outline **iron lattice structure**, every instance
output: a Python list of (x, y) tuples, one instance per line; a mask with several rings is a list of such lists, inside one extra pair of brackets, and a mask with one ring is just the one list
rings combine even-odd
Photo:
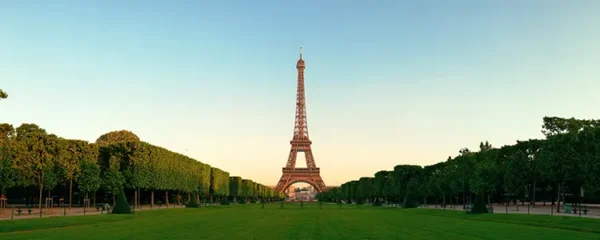
[[(291, 148), (286, 166), (283, 169), (283, 173), (276, 187), (276, 190), (282, 192), (293, 184), (299, 182), (304, 182), (310, 184), (319, 192), (324, 192), (327, 188), (320, 175), (320, 169), (316, 167), (314, 157), (311, 148), (312, 143), (309, 138), (307, 123), (306, 104), (305, 98), (304, 77), (305, 62), (302, 58), (302, 53), (300, 50), (300, 57), (296, 64), (297, 72), (297, 94), (295, 119), (293, 139), (290, 142)], [(306, 160), (306, 168), (296, 168), (297, 152), (304, 152)]]

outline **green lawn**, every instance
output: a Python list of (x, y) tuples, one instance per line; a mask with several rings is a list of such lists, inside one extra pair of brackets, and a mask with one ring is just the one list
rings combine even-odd
[(279, 204), (270, 204), (261, 209), (259, 204), (253, 204), (246, 207), (239, 206), (229, 206), (194, 209), (167, 209), (139, 212), (134, 215), (104, 215), (30, 219), (11, 221), (0, 221), (0, 239), (499, 239), (503, 240), (512, 239), (600, 239), (600, 220), (532, 215), (505, 215), (501, 214), (467, 215), (462, 212), (448, 210), (418, 209), (386, 209), (345, 205), (339, 210), (336, 205), (323, 204), (323, 210), (318, 205), (306, 204), (302, 210), (299, 204), (286, 204), (283, 210), (279, 209)]

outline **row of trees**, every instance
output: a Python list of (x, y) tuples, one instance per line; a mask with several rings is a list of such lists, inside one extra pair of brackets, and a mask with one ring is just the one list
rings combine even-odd
[(573, 202), (598, 202), (600, 185), (600, 120), (581, 120), (572, 118), (544, 117), (542, 131), (546, 139), (532, 139), (497, 148), (492, 147), (488, 142), (481, 142), (478, 151), (472, 151), (466, 148), (460, 150), (458, 156), (436, 164), (424, 167), (407, 165), (398, 165), (391, 171), (379, 171), (372, 177), (365, 177), (342, 184), (340, 188), (333, 188), (326, 192), (319, 194), (319, 198), (324, 201), (351, 201), (359, 203), (366, 201), (377, 203), (385, 201), (400, 204), (406, 207), (412, 207), (419, 203), (452, 204), (470, 204), (476, 195), (485, 198), (488, 204), (495, 202), (531, 202), (534, 207), (536, 201), (558, 203), (557, 210), (560, 210), (560, 203), (569, 200)]
[(214, 196), (219, 200), (230, 199), (238, 197), (248, 197), (267, 200), (283, 198), (282, 194), (250, 180), (243, 180), (239, 177), (230, 177), (229, 173), (178, 153), (140, 141), (136, 135), (128, 131), (120, 131), (108, 133), (99, 137), (95, 144), (84, 141), (64, 139), (48, 133), (43, 129), (34, 124), (23, 124), (15, 129), (9, 124), (0, 124), (0, 190), (4, 195), (7, 189), (36, 187), (39, 191), (39, 205), (41, 209), (44, 190), (48, 192), (46, 196), (52, 196), (50, 192), (58, 186), (68, 186), (69, 198), (69, 208), (72, 204), (73, 186), (84, 196), (100, 191), (114, 196), (125, 190), (134, 192), (134, 206), (139, 196), (138, 188), (151, 192), (151, 204), (154, 204), (154, 191), (165, 192), (165, 200), (168, 205), (169, 192), (177, 194), (177, 200), (183, 194), (192, 195), (212, 200)]

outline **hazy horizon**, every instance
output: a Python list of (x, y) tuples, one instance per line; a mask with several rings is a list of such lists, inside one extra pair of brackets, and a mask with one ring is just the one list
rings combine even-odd
[[(402, 164), (430, 165), (456, 155), (461, 148), (477, 149), (480, 142), (486, 140), (496, 147), (531, 138), (541, 138), (542, 117), (553, 116), (598, 119), (600, 60), (600, 14), (600, 1), (472, 1), (430, 1), (415, 3), (392, 1), (364, 4), (351, 4), (344, 1), (307, 1), (300, 3), (196, 3), (192, 1), (100, 1), (43, 3), (8, 1), (0, 6), (0, 86), (10, 96), (0, 102), (0, 121), (18, 126), (22, 123), (34, 123), (61, 137), (93, 141), (106, 132), (124, 129), (132, 131), (145, 141), (186, 155), (239, 176), (270, 186), (276, 185), (287, 160), (293, 131), (296, 91), (296, 63), (301, 45), (305, 64), (308, 127), (316, 163), (326, 184), (332, 186)], [(298, 156), (299, 166), (305, 165), (303, 155)]]

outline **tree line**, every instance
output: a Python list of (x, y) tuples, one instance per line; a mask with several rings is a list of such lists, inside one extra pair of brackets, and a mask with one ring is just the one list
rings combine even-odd
[(77, 193), (80, 201), (91, 195), (95, 204), (97, 192), (102, 192), (106, 196), (111, 196), (114, 204), (114, 196), (123, 191), (131, 193), (134, 207), (141, 196), (141, 190), (150, 194), (148, 203), (154, 205), (155, 192), (164, 193), (163, 202), (169, 205), (169, 199), (179, 202), (193, 196), (199, 201), (225, 201), (241, 199), (256, 201), (260, 199), (264, 201), (282, 199), (284, 194), (261, 184), (240, 177), (232, 176), (227, 172), (178, 153), (141, 141), (135, 134), (125, 130), (112, 132), (100, 136), (95, 143), (79, 140), (65, 139), (49, 133), (35, 124), (23, 124), (16, 128), (9, 124), (0, 124), (0, 192), (5, 195), (9, 192), (16, 196), (7, 196), (10, 205), (11, 198), (16, 201), (31, 194), (32, 190), (36, 191), (37, 204), (42, 208), (44, 197), (52, 197), (52, 191), (65, 189), (65, 201), (71, 208), (73, 201), (73, 193)]
[(585, 120), (570, 118), (544, 117), (542, 131), (546, 138), (518, 141), (514, 144), (495, 148), (487, 142), (481, 142), (478, 151), (473, 151), (463, 147), (455, 157), (450, 157), (445, 161), (429, 166), (399, 165), (390, 171), (379, 171), (371, 177), (365, 177), (344, 183), (338, 188), (332, 188), (317, 197), (323, 201), (343, 201), (359, 203), (368, 202), (379, 205), (383, 202), (400, 205), (404, 207), (413, 207), (419, 204), (432, 204), (444, 206), (448, 204), (465, 206), (472, 203), (476, 196), (481, 197), (489, 205), (493, 202), (506, 204), (529, 203), (535, 208), (535, 202), (551, 203), (553, 207), (557, 202), (557, 211), (560, 211), (561, 202), (600, 202), (600, 120)]

